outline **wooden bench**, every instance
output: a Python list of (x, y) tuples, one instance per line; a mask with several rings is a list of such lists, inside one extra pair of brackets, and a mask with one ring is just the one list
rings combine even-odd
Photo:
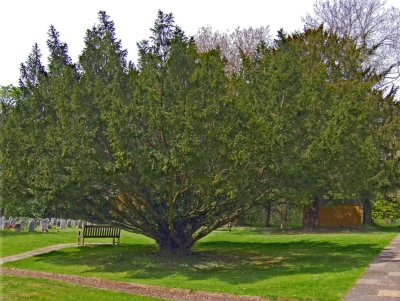
[(85, 238), (113, 238), (113, 245), (115, 244), (115, 240), (116, 238), (119, 245), (120, 241), (120, 228), (108, 225), (85, 225), (82, 230), (78, 230), (78, 245), (80, 245), (81, 241), (83, 246), (84, 244)]

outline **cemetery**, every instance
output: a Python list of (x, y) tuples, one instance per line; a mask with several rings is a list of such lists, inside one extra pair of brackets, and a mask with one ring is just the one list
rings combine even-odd
[[(312, 12), (302, 17), (302, 25), (294, 30), (272, 29), (267, 25), (222, 30), (206, 25), (188, 33), (175, 22), (175, 15), (158, 10), (148, 38), (138, 42), (135, 60), (128, 56), (111, 17), (101, 8), (93, 26), (82, 32), (80, 52), (73, 55), (56, 26), (49, 23), (45, 52), (37, 42), (19, 68), (18, 84), (0, 85), (0, 301), (102, 300), (259, 301), (400, 301), (400, 9), (381, 0), (315, 0)], [(179, 2), (179, 8), (187, 6), (186, 19), (207, 20), (215, 12), (238, 23), (246, 14), (230, 15), (238, 9), (246, 11), (253, 3), (211, 2), (204, 1), (194, 10), (193, 3)], [(74, 5), (48, 5), (49, 10), (37, 11), (41, 6), (31, 1), (24, 18), (35, 15), (32, 27), (62, 11), (68, 18), (67, 30), (79, 23), (86, 1), (72, 12), (66, 13)], [(130, 23), (142, 16), (142, 8), (151, 4), (144, 2), (124, 11)], [(264, 8), (253, 7), (248, 16), (270, 13), (269, 6), (282, 5), (283, 1), (263, 1)], [(0, 51), (21, 48), (13, 42), (31, 41), (26, 35), (14, 32), (13, 41)], [(291, 10), (285, 7), (279, 22), (289, 21)], [(0, 21), (12, 15), (10, 22), (23, 15), (18, 12), (4, 14)], [(25, 18), (22, 23), (24, 33), (30, 29)], [(14, 29), (4, 22), (5, 33)], [(91, 10), (102, 1), (90, 2)], [(122, 4), (107, 3), (118, 10)], [(304, 1), (290, 1), (292, 7)], [(183, 20), (179, 9), (176, 19)], [(12, 0), (4, 5), (16, 6)]]

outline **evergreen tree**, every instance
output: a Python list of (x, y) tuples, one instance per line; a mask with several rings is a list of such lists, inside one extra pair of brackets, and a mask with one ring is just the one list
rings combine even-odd
[(41, 61), (41, 52), (36, 42), (32, 48), (32, 50), (28, 57), (27, 61), (21, 64), (20, 69), (20, 76), (19, 83), (21, 87), (25, 93), (29, 93), (29, 91), (39, 84), (40, 79), (46, 76), (47, 74), (43, 65)]
[(48, 45), (50, 52), (47, 73), (41, 63), (37, 44), (22, 68), (20, 92), (13, 94), (11, 104), (2, 107), (0, 125), (1, 209), (26, 208), (38, 215), (57, 212), (96, 222), (106, 222), (155, 239), (161, 251), (188, 253), (194, 243), (217, 228), (240, 217), (254, 206), (266, 201), (279, 200), (283, 221), (291, 202), (309, 205), (310, 201), (328, 197), (367, 199), (383, 191), (397, 192), (399, 174), (399, 109), (391, 94), (385, 98), (373, 88), (382, 79), (363, 65), (363, 51), (352, 40), (327, 33), (322, 27), (288, 35), (280, 31), (274, 46), (260, 45), (254, 56), (244, 55), (240, 72), (226, 76), (226, 62), (222, 59), (220, 50), (213, 49), (200, 53), (195, 44), (174, 22), (172, 14), (165, 14), (159, 11), (150, 39), (139, 43), (139, 64), (137, 69), (126, 61), (126, 51), (116, 36), (114, 24), (105, 12), (99, 12), (99, 23), (86, 32), (84, 49), (79, 59), (79, 66), (73, 64), (68, 54), (68, 46), (63, 43), (54, 27), (50, 27)]

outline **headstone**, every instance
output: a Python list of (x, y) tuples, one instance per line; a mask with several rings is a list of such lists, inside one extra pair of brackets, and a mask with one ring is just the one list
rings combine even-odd
[(60, 227), (59, 225), (60, 229), (65, 229), (67, 224), (67, 223), (65, 219), (60, 219)]
[(14, 219), (10, 219), (9, 222), (11, 228), (14, 228), (16, 223), (16, 220)]
[(10, 229), (11, 227), (11, 225), (9, 221), (5, 221), (4, 224), (4, 229)]
[(48, 224), (48, 228), (50, 229), (54, 228), (54, 221), (50, 221)]
[(4, 224), (2, 216), (0, 219), (0, 229), (3, 230), (4, 228)]
[(21, 232), (21, 224), (17, 223), (16, 225), (15, 223), (15, 231), (17, 232)]
[(73, 220), (69, 219), (68, 218), (66, 226), (69, 227), (71, 227), (71, 223), (72, 221)]
[(31, 220), (30, 220), (28, 224), (28, 232), (34, 232), (36, 224), (35, 221)]
[(56, 222), (56, 226), (59, 227), (60, 227), (60, 225), (61, 219), (57, 219)]
[(19, 222), (21, 226), (21, 230), (24, 230), (25, 228), (25, 222), (26, 221), (22, 220)]
[(82, 220), (78, 220), (77, 224), (78, 228), (82, 228), (83, 227), (83, 223)]
[(48, 222), (45, 220), (44, 220), (40, 222), (40, 228), (39, 228), (41, 232), (47, 232), (48, 230)]

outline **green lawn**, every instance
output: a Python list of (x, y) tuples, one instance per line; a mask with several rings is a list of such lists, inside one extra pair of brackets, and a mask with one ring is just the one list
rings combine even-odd
[(125, 293), (116, 292), (97, 289), (76, 285), (66, 282), (32, 278), (9, 276), (2, 276), (1, 279), (2, 288), (1, 295), (1, 300), (24, 301), (52, 301), (56, 300), (71, 301), (81, 300), (90, 301), (158, 301), (163, 300), (147, 297), (135, 296)]
[(150, 240), (134, 234), (124, 233), (121, 246), (90, 246), (70, 248), (15, 262), (5, 264), (5, 266), (105, 278), (109, 279), (199, 290), (206, 290), (260, 296), (264, 297), (309, 300), (340, 300), (373, 259), (395, 236), (396, 232), (321, 233), (311, 234), (275, 234), (254, 230), (243, 230), (239, 229), (231, 232), (216, 231), (198, 243), (194, 249), (195, 255), (185, 257), (170, 257), (160, 256), (155, 246)]
[(0, 257), (12, 255), (28, 251), (34, 249), (62, 243), (70, 243), (76, 241), (77, 234), (77, 230), (68, 229), (67, 231), (63, 230), (51, 230), (48, 232), (39, 233), (41, 232), (27, 232), (25, 231), (18, 233), (13, 230), (8, 230), (0, 231)]
[[(75, 243), (77, 240), (77, 235), (78, 229), (74, 228), (69, 228), (66, 230), (58, 230), (52, 229), (47, 232), (27, 232), (25, 231), (18, 233), (12, 230), (0, 231), (0, 257), (2, 257), (16, 254), (29, 251), (35, 249), (57, 244), (68, 243)], [(121, 240), (126, 243), (145, 243), (152, 244), (151, 240), (142, 236), (139, 237), (123, 230), (121, 233)], [(108, 239), (88, 239), (84, 241), (88, 243), (95, 242), (103, 242), (108, 243), (112, 242), (112, 239)]]

